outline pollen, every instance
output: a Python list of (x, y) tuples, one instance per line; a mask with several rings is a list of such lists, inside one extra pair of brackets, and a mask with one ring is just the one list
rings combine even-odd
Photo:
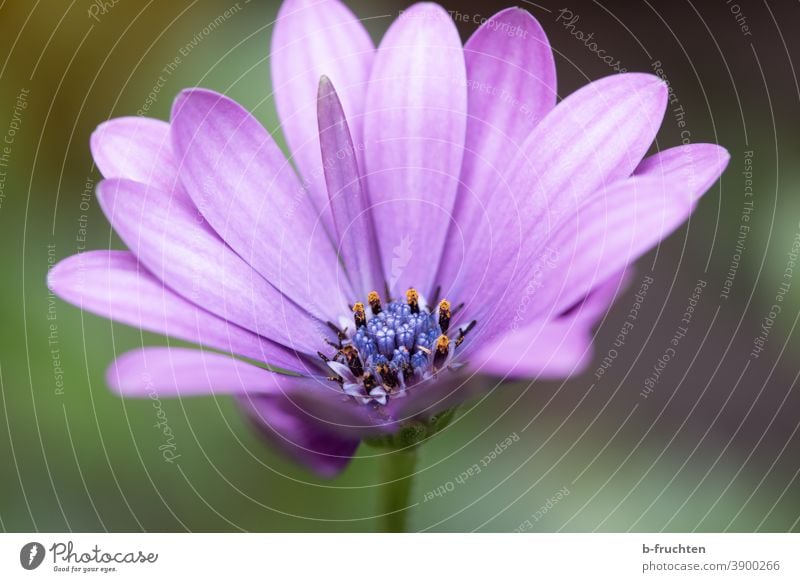
[(450, 352), (450, 341), (446, 334), (442, 334), (436, 339), (435, 351), (433, 355), (433, 360), (432, 364), (435, 371), (437, 371), (443, 367), (446, 363)]
[(379, 294), (375, 291), (371, 291), (368, 295), (368, 302), (371, 308), (373, 315), (377, 315), (382, 311), (382, 307), (380, 298)]
[(353, 305), (354, 318), (355, 322), (357, 328), (363, 327), (366, 323), (366, 316), (365, 312), (364, 303), (358, 302)]
[(442, 299), (439, 305), (439, 325), (442, 330), (444, 334), (448, 333), (450, 320), (452, 315), (451, 312), (451, 306), (450, 302), (446, 299)]
[(419, 294), (415, 288), (409, 288), (406, 293), (406, 297), (407, 303), (411, 309), (411, 313), (415, 314), (419, 314)]

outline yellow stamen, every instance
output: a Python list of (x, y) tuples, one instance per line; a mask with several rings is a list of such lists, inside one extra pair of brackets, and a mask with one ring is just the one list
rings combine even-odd
[(442, 299), (439, 305), (439, 324), (442, 331), (445, 335), (448, 331), (451, 317), (451, 306), (450, 302), (446, 299)]
[(411, 313), (418, 314), (419, 312), (419, 303), (418, 305), (419, 295), (417, 290), (413, 288), (409, 288), (406, 293), (407, 302), (411, 309)]
[(371, 291), (368, 295), (368, 302), (371, 307), (373, 314), (375, 315), (379, 314), (382, 310), (381, 302), (379, 294), (375, 291)]
[(449, 347), (450, 341), (446, 334), (441, 334), (436, 341), (436, 350), (433, 359), (433, 365), (434, 371), (438, 371), (445, 362), (449, 353)]
[(358, 302), (353, 305), (354, 318), (357, 329), (358, 328), (366, 325), (366, 317), (365, 313), (364, 304), (360, 302)]

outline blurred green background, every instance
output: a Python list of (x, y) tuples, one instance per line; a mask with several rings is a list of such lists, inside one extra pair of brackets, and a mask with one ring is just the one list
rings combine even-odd
[[(762, 355), (751, 360), (752, 342), (775, 297), (800, 220), (800, 95), (794, 63), (800, 56), (798, 3), (649, 1), (640, 3), (573, 0), (568, 7), (580, 20), (575, 24), (631, 71), (654, 71), (659, 60), (684, 111), (691, 142), (719, 142), (731, 151), (732, 161), (721, 182), (705, 197), (688, 225), (640, 262), (634, 286), (648, 273), (655, 279), (630, 338), (600, 381), (593, 372), (607, 353), (634, 299), (632, 290), (622, 297), (597, 332), (597, 361), (586, 375), (563, 383), (509, 384), (464, 408), (452, 426), (422, 449), (410, 528), (441, 531), (800, 531), (800, 395), (797, 387), (800, 347), (794, 332), (800, 312), (800, 280), (790, 290)], [(101, 2), (0, 2), (0, 135), (17, 124), (0, 188), (0, 261), (0, 529), (7, 531), (252, 531), (375, 531), (377, 461), (367, 446), (338, 480), (320, 481), (280, 458), (261, 443), (227, 397), (162, 401), (181, 456), (179, 464), (164, 463), (152, 402), (117, 399), (104, 387), (104, 371), (114, 355), (141, 345), (163, 345), (166, 340), (96, 318), (49, 296), (44, 280), (50, 262), (81, 250), (79, 216), (87, 214), (85, 249), (121, 247), (95, 202), (81, 209), (82, 193), (100, 178), (89, 155), (88, 136), (106, 118), (137, 114), (168, 63), (210, 22), (235, 5), (236, 13), (199, 42), (166, 78), (149, 114), (166, 120), (172, 99), (183, 87), (201, 85), (227, 93), (251, 109), (278, 138), (279, 128), (270, 94), (268, 46), (278, 2), (214, 0)], [(562, 5), (545, 0), (537, 4), (521, 2), (542, 22), (556, 53), (561, 96), (612, 71), (557, 19)], [(697, 279), (709, 282), (689, 334), (652, 395), (641, 397), (644, 382), (673, 333)], [(734, 256), (744, 197), (745, 154), (753, 151), (754, 209), (745, 248), (727, 301), (718, 297)], [(378, 40), (406, 2), (348, 1)], [(480, 21), (508, 3), (447, 1), (465, 40)], [(478, 474), (459, 484), (454, 480), (511, 435), (519, 439)], [(681, 129), (669, 111), (658, 139), (658, 149), (681, 144)], [(27, 105), (15, 121), (14, 112), (21, 93)], [(424, 501), (439, 486), (447, 493)]]

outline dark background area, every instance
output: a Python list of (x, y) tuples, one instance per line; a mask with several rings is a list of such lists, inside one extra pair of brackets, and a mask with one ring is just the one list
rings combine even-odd
[[(561, 97), (613, 71), (557, 20), (563, 8), (580, 17), (574, 24), (630, 71), (653, 72), (658, 60), (678, 99), (667, 114), (654, 151), (682, 143), (673, 107), (682, 106), (691, 142), (715, 142), (727, 147), (733, 158), (721, 181), (705, 196), (688, 224), (638, 263), (632, 289), (620, 298), (597, 331), (595, 363), (587, 374), (563, 383), (507, 384), (465, 407), (451, 427), (424, 447), (413, 498), (412, 530), (512, 531), (528, 520), (537, 531), (800, 531), (800, 391), (800, 348), (795, 330), (800, 314), (800, 280), (794, 280), (759, 358), (751, 357), (753, 341), (774, 302), (800, 222), (800, 92), (795, 61), (800, 58), (800, 2), (660, 0), (635, 2), (575, 0), (566, 4), (520, 2), (543, 24), (555, 51)], [(262, 444), (227, 397), (162, 401), (177, 440), (180, 463), (164, 463), (152, 401), (121, 400), (107, 390), (102, 375), (114, 355), (141, 345), (163, 345), (166, 340), (94, 317), (49, 296), (44, 282), (49, 262), (78, 252), (79, 216), (88, 215), (86, 248), (123, 248), (95, 203), (81, 209), (82, 192), (100, 179), (89, 154), (88, 137), (98, 124), (111, 117), (137, 114), (168, 63), (209, 23), (237, 3), (228, 1), (118, 2), (102, 14), (88, 2), (0, 2), (0, 134), (6, 134), (20, 92), (28, 93), (0, 201), (0, 381), (0, 530), (219, 531), (369, 531), (376, 528), (376, 452), (366, 447), (340, 479), (322, 482), (281, 459)], [(269, 84), (269, 40), (278, 2), (240, 1), (236, 13), (198, 43), (166, 79), (150, 115), (166, 119), (173, 98), (183, 87), (201, 85), (229, 94), (249, 108), (281, 139)], [(653, 392), (643, 398), (645, 380), (669, 343), (698, 279), (707, 282), (689, 330)], [(745, 247), (727, 300), (719, 297), (734, 257), (744, 199), (746, 152), (752, 152), (754, 207)], [(654, 279), (634, 329), (601, 379), (595, 377), (634, 300), (635, 289), (646, 275)], [(376, 42), (406, 3), (362, 0), (347, 3), (365, 22)], [(465, 41), (478, 23), (509, 3), (447, 1)], [(426, 503), (424, 494), (451, 482), (511, 434), (520, 438), (478, 475)], [(54, 374), (53, 348), (63, 371), (63, 388)]]

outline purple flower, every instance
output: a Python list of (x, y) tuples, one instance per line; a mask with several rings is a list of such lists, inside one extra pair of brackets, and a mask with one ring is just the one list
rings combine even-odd
[(556, 104), (555, 64), (544, 31), (528, 12), (515, 8), (502, 11), (479, 28), (463, 48), (450, 16), (436, 4), (416, 4), (392, 24), (377, 50), (357, 18), (337, 0), (285, 0), (272, 39), (272, 86), (291, 157), (288, 161), (265, 128), (244, 108), (223, 95), (204, 89), (188, 89), (177, 97), (169, 123), (143, 118), (119, 118), (101, 125), (90, 140), (94, 159), (105, 179), (97, 188), (101, 207), (130, 251), (93, 251), (70, 257), (51, 270), (49, 285), (60, 297), (96, 314), (212, 349), (147, 348), (121, 355), (108, 370), (108, 383), (124, 396), (233, 394), (275, 446), (322, 475), (334, 475), (345, 467), (362, 439), (395, 433), (410, 423), (424, 423), (482, 389), (473, 376), (560, 378), (580, 372), (591, 359), (592, 328), (624, 286), (628, 266), (682, 224), (727, 164), (728, 152), (714, 144), (683, 145), (644, 159), (664, 116), (668, 89), (657, 77), (623, 73), (593, 82)]

